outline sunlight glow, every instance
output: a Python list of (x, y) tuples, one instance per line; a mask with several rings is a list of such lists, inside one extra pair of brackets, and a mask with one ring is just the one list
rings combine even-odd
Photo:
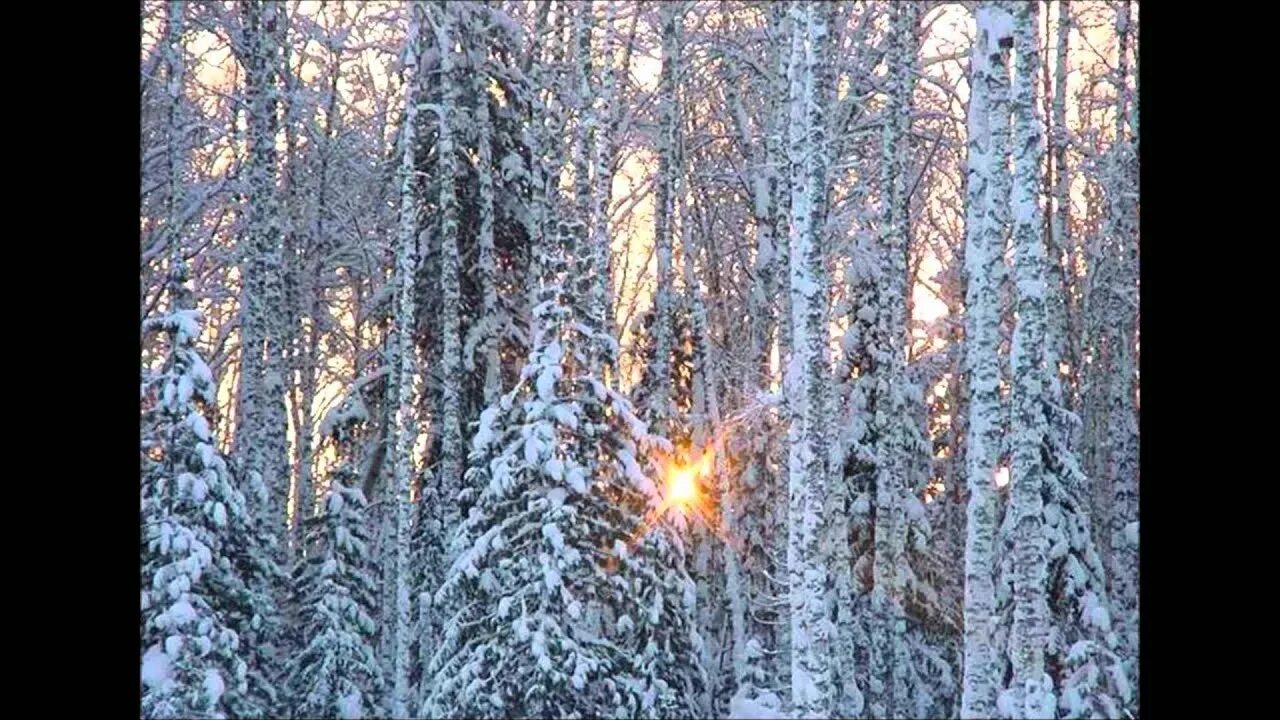
[(669, 497), (673, 503), (681, 505), (691, 504), (697, 500), (697, 486), (696, 481), (697, 467), (675, 467), (671, 472), (668, 483)]
[(683, 511), (700, 504), (699, 483), (700, 478), (710, 475), (714, 465), (714, 451), (709, 449), (697, 459), (687, 464), (682, 464), (676, 461), (671, 462), (666, 468), (667, 488), (665, 505), (677, 507)]

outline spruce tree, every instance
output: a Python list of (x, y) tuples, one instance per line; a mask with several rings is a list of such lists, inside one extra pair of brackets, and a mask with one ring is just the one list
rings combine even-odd
[(215, 385), (210, 370), (194, 347), (201, 317), (193, 307), (184, 264), (175, 261), (169, 278), (170, 311), (147, 325), (147, 329), (164, 333), (168, 339), (168, 357), (154, 385), (158, 395), (148, 414), (154, 445), (149, 452), (142, 479), (142, 510), (143, 544), (141, 562), (142, 715), (151, 718), (228, 717), (227, 693), (242, 690), (246, 683), (246, 664), (240, 657), (241, 639), (229, 623), (226, 608), (237, 583), (227, 551), (234, 538), (232, 521), (244, 515), (244, 499), (231, 482), (225, 459), (218, 453), (205, 413), (215, 400)]
[(351, 457), (352, 444), (359, 431), (360, 416), (346, 413), (342, 421), (332, 424), (329, 431), (341, 462), (330, 478), (330, 486), (321, 503), (321, 514), (304, 522), (305, 558), (300, 560), (294, 571), (295, 602), (300, 612), (300, 630), (307, 643), (288, 663), (288, 699), (293, 718), (326, 717), (357, 718), (380, 716), (381, 668), (375, 653), (376, 584), (365, 515), (367, 504), (358, 484), (358, 475)]
[(667, 541), (665, 526), (647, 517), (657, 493), (636, 456), (647, 435), (626, 401), (589, 373), (591, 349), (601, 347), (580, 306), (591, 294), (575, 292), (592, 278), (572, 271), (584, 225), (560, 220), (539, 264), (544, 274), (535, 320), (539, 329), (531, 356), (516, 387), (483, 414), (470, 459), (463, 502), (475, 501), (454, 541), (455, 561), (435, 599), (445, 611), (444, 639), (429, 666), (422, 707), (423, 715), (673, 716), (698, 714), (687, 702), (701, 688), (700, 639), (692, 626), (694, 590), (687, 576), (673, 578), (665, 569), (682, 567), (679, 547)]

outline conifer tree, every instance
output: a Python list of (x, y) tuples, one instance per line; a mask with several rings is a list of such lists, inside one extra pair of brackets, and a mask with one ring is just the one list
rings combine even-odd
[(232, 483), (225, 460), (217, 450), (204, 410), (216, 400), (212, 373), (195, 348), (201, 316), (192, 306), (186, 267), (175, 255), (168, 286), (171, 311), (148, 324), (148, 329), (164, 333), (168, 339), (168, 353), (162, 373), (155, 379), (155, 404), (148, 417), (156, 443), (144, 468), (142, 491), (143, 546), (141, 559), (142, 712), (146, 718), (228, 717), (227, 693), (245, 690), (247, 665), (240, 656), (241, 639), (227, 618), (228, 593), (236, 590), (237, 581), (227, 550), (234, 539), (232, 521), (245, 513), (244, 499)]
[(352, 447), (358, 435), (361, 415), (346, 412), (341, 419), (328, 425), (340, 463), (330, 476), (328, 489), (321, 502), (321, 514), (304, 522), (305, 558), (300, 560), (294, 572), (295, 602), (301, 614), (300, 630), (306, 644), (289, 662), (287, 671), (289, 706), (294, 718), (335, 717), (351, 719), (381, 716), (381, 667), (375, 652), (376, 591), (373, 560), (367, 536), (366, 501), (357, 485), (358, 475), (352, 461)]

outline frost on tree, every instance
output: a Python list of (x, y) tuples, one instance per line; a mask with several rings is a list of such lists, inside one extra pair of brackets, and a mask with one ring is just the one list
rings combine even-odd
[[(922, 9), (907, 3), (598, 3), (578, 2), (144, 3), (141, 27), (141, 374), (142, 686), (148, 714), (203, 717), (489, 715), (956, 717), (1137, 717), (1138, 390), (1137, 5), (1117, 1), (1069, 6), (1035, 33), (1048, 62), (1041, 66), (1008, 3)], [(183, 392), (170, 333), (193, 306), (202, 308), (199, 343), (217, 401), (191, 393), (208, 428), (165, 413), (162, 389)], [(664, 487), (654, 469), (711, 445), (716, 455), (692, 512), (657, 513)], [(181, 257), (191, 262), (191, 301), (171, 302), (167, 278)], [(1010, 107), (1009, 77), (1017, 63), (1021, 97)], [(1026, 220), (1029, 197), (1051, 214)]]
[(936, 592), (916, 571), (924, 557), (931, 531), (920, 497), (926, 476), (923, 472), (931, 451), (923, 432), (923, 394), (906, 364), (911, 226), (907, 165), (917, 49), (917, 7), (910, 2), (883, 7), (890, 16), (887, 34), (885, 100), (880, 116), (877, 206), (857, 235), (849, 272), (853, 281), (849, 328), (842, 341), (842, 372), (852, 375), (841, 394), (848, 406), (842, 414), (843, 479), (851, 496), (852, 564), (859, 588), (852, 619), (855, 627), (847, 629), (865, 661), (865, 669), (857, 668), (868, 714), (877, 717), (935, 711), (929, 688), (950, 683), (949, 673), (929, 669), (943, 666), (919, 622), (920, 608), (929, 606)]
[(439, 120), (437, 143), (439, 183), (440, 282), (441, 292), (441, 352), (442, 400), (440, 418), (440, 465), (437, 480), (441, 493), (445, 526), (456, 525), (456, 497), (463, 470), (465, 447), (462, 431), (461, 405), (462, 365), (461, 329), (459, 313), (461, 304), (458, 202), (454, 179), (457, 165), (457, 152), (454, 140), (461, 87), (460, 79), (455, 72), (456, 15), (459, 4), (440, 3), (431, 5), (430, 23), (435, 35), (435, 46), (440, 58), (438, 79), (442, 96), (436, 110)]
[(676, 162), (678, 123), (675, 93), (680, 61), (680, 44), (678, 30), (682, 15), (682, 3), (674, 2), (660, 5), (661, 65), (658, 99), (659, 119), (657, 146), (658, 163), (655, 184), (654, 236), (657, 273), (654, 300), (653, 336), (654, 348), (652, 397), (646, 409), (645, 417), (655, 433), (666, 436), (669, 431), (668, 424), (672, 421), (670, 364), (673, 349), (674, 287), (673, 256), (674, 214), (676, 199)]
[(366, 502), (360, 489), (354, 486), (359, 477), (351, 461), (351, 446), (359, 431), (360, 415), (347, 414), (328, 428), (341, 464), (330, 477), (329, 488), (320, 503), (320, 515), (306, 519), (303, 536), (308, 552), (294, 570), (295, 602), (300, 612), (299, 626), (305, 643), (298, 653), (290, 658), (287, 669), (289, 706), (296, 717), (336, 717), (350, 719), (381, 716), (381, 668), (375, 652), (377, 598), (373, 560), (367, 535)]
[(1049, 632), (1047, 593), (1047, 548), (1043, 532), (1043, 491), (1045, 468), (1041, 455), (1048, 429), (1044, 411), (1046, 371), (1044, 364), (1045, 324), (1045, 258), (1037, 197), (1041, 150), (1033, 84), (1038, 76), (1038, 45), (1034, 27), (1037, 5), (1029, 4), (1013, 9), (1016, 57), (1011, 99), (1014, 176), (1010, 201), (1013, 225), (1014, 273), (1017, 318), (1011, 351), (1013, 421), (1010, 512), (1013, 528), (1013, 623), (1008, 646), (1013, 678), (999, 700), (1001, 713), (1015, 718), (1053, 718), (1056, 701), (1053, 685), (1047, 673), (1044, 654)]
[(290, 476), (286, 434), (284, 359), (285, 327), (281, 219), (276, 181), (277, 161), (275, 138), (278, 127), (279, 37), (285, 21), (283, 5), (248, 1), (237, 8), (233, 45), (245, 70), (247, 203), (242, 258), (240, 383), (235, 448), (236, 480), (246, 499), (247, 514), (232, 559), (245, 586), (231, 610), (231, 622), (238, 627), (248, 657), (249, 687), (245, 694), (231, 697), (237, 713), (275, 713), (278, 700), (279, 655), (283, 641), (280, 608), (287, 576), (280, 566), (286, 550), (287, 504)]
[(275, 149), (278, 97), (277, 38), (283, 6), (260, 2), (245, 2), (240, 8), (239, 44), (245, 75), (247, 114), (248, 157), (245, 170), (248, 177), (247, 219), (243, 257), (241, 384), (239, 397), (241, 422), (236, 438), (237, 464), (246, 476), (257, 475), (268, 493), (259, 512), (253, 498), (248, 499), (278, 545), (286, 527), (286, 499), (289, 481), (289, 466), (286, 451), (282, 332), (283, 302), (280, 212), (276, 186), (277, 154)]
[(147, 330), (165, 334), (169, 351), (163, 368), (144, 397), (152, 403), (147, 420), (156, 443), (148, 455), (142, 478), (142, 509), (141, 679), (143, 716), (156, 718), (229, 717), (228, 694), (245, 692), (247, 667), (241, 656), (241, 639), (225, 618), (231, 594), (240, 590), (226, 548), (237, 539), (231, 531), (233, 520), (245, 514), (244, 499), (232, 483), (225, 460), (217, 450), (204, 410), (216, 402), (213, 374), (195, 349), (201, 316), (192, 306), (185, 265), (176, 261), (169, 282), (170, 310), (149, 324)]
[[(409, 25), (407, 43), (405, 117), (402, 134), (399, 204), (399, 226), (396, 240), (394, 332), (391, 338), (391, 401), (387, 410), (394, 411), (390, 428), (392, 447), (389, 502), (391, 519), (390, 532), (382, 540), (391, 544), (383, 559), (384, 602), (390, 600), (383, 613), (386, 660), (389, 673), (385, 706), (393, 718), (410, 717), (411, 628), (410, 507), (411, 455), (416, 429), (414, 413), (416, 358), (413, 334), (415, 315), (415, 283), (418, 200), (415, 193), (414, 160), (419, 81), (422, 57), (421, 38), (426, 29), (422, 4), (414, 2), (409, 5)], [(426, 562), (438, 561), (429, 557)]]
[(1015, 8), (1014, 31), (1016, 56), (1012, 98), (1014, 183), (1011, 197), (1017, 321), (1012, 345), (1013, 409), (1011, 500), (1003, 531), (1012, 553), (1003, 571), (1012, 590), (1012, 623), (1007, 644), (1013, 679), (997, 701), (1000, 714), (1009, 717), (1120, 717), (1133, 697), (1109, 611), (1103, 566), (1093, 543), (1086, 480), (1068, 443), (1069, 423), (1054, 374), (1058, 359), (1047, 339), (1046, 284), (1047, 266), (1037, 196), (1042, 149), (1033, 87), (1039, 68), (1035, 4)]
[(999, 679), (992, 647), (995, 615), (994, 583), (997, 515), (996, 476), (1003, 425), (999, 381), (999, 284), (1003, 276), (1004, 225), (1000, 220), (1007, 197), (996, 194), (1008, 185), (1006, 178), (1008, 107), (1005, 95), (1007, 72), (999, 32), (1004, 11), (988, 2), (977, 8), (975, 41), (971, 57), (965, 259), (968, 281), (965, 300), (965, 366), (968, 381), (969, 409), (965, 472), (969, 496), (966, 515), (964, 622), (964, 662), (961, 716), (968, 719), (993, 716)]
[(1138, 645), (1138, 526), (1139, 443), (1137, 417), (1137, 366), (1138, 250), (1137, 191), (1139, 183), (1137, 171), (1137, 99), (1129, 84), (1129, 50), (1133, 33), (1130, 2), (1115, 3), (1118, 64), (1117, 72), (1118, 100), (1115, 115), (1115, 139), (1108, 153), (1109, 176), (1106, 188), (1109, 204), (1105, 262), (1109, 267), (1105, 309), (1106, 368), (1108, 441), (1104, 444), (1109, 513), (1107, 540), (1108, 567), (1118, 621), (1127, 649), (1134, 655), (1135, 667)]
[(625, 401), (588, 372), (593, 329), (581, 321), (586, 293), (568, 293), (564, 282), (590, 283), (590, 278), (572, 271), (584, 225), (560, 221), (551, 237), (553, 251), (540, 261), (544, 276), (535, 318), (539, 330), (534, 349), (516, 387), (483, 414), (469, 464), (465, 494), (475, 492), (475, 502), (454, 539), (456, 559), (435, 599), (444, 614), (444, 639), (428, 666), (423, 715), (507, 716), (511, 715), (664, 716), (698, 714), (687, 703), (700, 688), (698, 656), (700, 640), (692, 629), (693, 584), (663, 570), (679, 566), (661, 527), (638, 538), (654, 489), (640, 469), (636, 439), (645, 431)]

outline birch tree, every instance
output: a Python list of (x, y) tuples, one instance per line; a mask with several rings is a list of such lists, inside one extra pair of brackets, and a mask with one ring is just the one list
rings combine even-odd
[(437, 112), (440, 124), (437, 145), (440, 186), (439, 208), (440, 222), (440, 282), (442, 295), (441, 318), (442, 353), (441, 364), (442, 385), (440, 466), (438, 482), (441, 492), (445, 528), (456, 525), (456, 496), (461, 480), (465, 451), (462, 434), (461, 401), (461, 333), (459, 312), (461, 304), (458, 214), (457, 199), (454, 178), (458, 171), (453, 127), (458, 113), (460, 84), (455, 76), (455, 17), (458, 7), (441, 3), (432, 7), (431, 22), (440, 59), (441, 100)]
[(1044, 364), (1045, 324), (1045, 260), (1037, 195), (1041, 154), (1039, 122), (1033, 87), (1038, 74), (1039, 48), (1036, 25), (1038, 4), (1024, 4), (1014, 9), (1014, 38), (1017, 55), (1013, 77), (1011, 99), (1014, 176), (1011, 197), (1017, 318), (1011, 352), (1013, 421), (1012, 430), (1011, 506), (1014, 525), (1014, 616), (1009, 652), (1014, 676), (1000, 703), (1004, 715), (1020, 718), (1053, 718), (1056, 704), (1053, 684), (1046, 672), (1044, 655), (1050, 627), (1046, 594), (1048, 552), (1042, 530), (1044, 466), (1041, 457), (1048, 429), (1044, 411), (1047, 378)]
[(1137, 533), (1138, 525), (1138, 436), (1136, 406), (1136, 325), (1138, 301), (1137, 262), (1137, 154), (1134, 148), (1136, 103), (1129, 85), (1131, 18), (1131, 3), (1116, 3), (1117, 68), (1115, 80), (1117, 95), (1109, 195), (1110, 201), (1108, 217), (1112, 219), (1109, 258), (1114, 267), (1113, 282), (1108, 295), (1109, 336), (1108, 419), (1109, 438), (1107, 473), (1110, 483), (1109, 545), (1110, 575), (1114, 590), (1113, 597), (1128, 634), (1127, 644), (1136, 651), (1138, 619), (1137, 581), (1138, 575)]
[(283, 355), (279, 320), (283, 315), (283, 301), (280, 212), (276, 186), (277, 158), (275, 145), (277, 126), (277, 27), (283, 7), (272, 3), (248, 2), (241, 6), (240, 44), (245, 75), (248, 150), (247, 169), (249, 191), (242, 276), (246, 279), (242, 293), (242, 353), (240, 373), (240, 414), (243, 420), (237, 436), (237, 463), (246, 473), (258, 475), (267, 489), (267, 505), (259, 512), (273, 537), (283, 538), (289, 477), (285, 438)]
[(385, 705), (393, 718), (407, 718), (410, 714), (410, 658), (411, 606), (409, 552), (410, 510), (410, 462), (415, 430), (413, 385), (416, 368), (414, 343), (416, 246), (417, 242), (418, 200), (415, 191), (415, 136), (418, 108), (417, 84), (421, 73), (422, 51), (421, 45), (425, 22), (425, 10), (419, 2), (409, 4), (409, 28), (405, 74), (405, 117), (401, 136), (400, 203), (399, 229), (396, 242), (394, 331), (391, 370), (394, 374), (391, 397), (394, 408), (393, 443), (390, 502), (394, 519), (390, 571), (383, 580), (393, 584), (390, 617), (384, 617), (384, 630), (389, 638), (389, 695)]
[(793, 340), (786, 381), (789, 419), (788, 442), (789, 510), (787, 566), (790, 586), (791, 639), (791, 699), (797, 713), (805, 717), (822, 717), (830, 711), (829, 632), (825, 618), (826, 569), (819, 542), (823, 532), (823, 499), (827, 490), (826, 459), (826, 408), (825, 271), (823, 256), (813, 213), (825, 189), (817, 156), (823, 145), (822, 113), (816, 86), (820, 49), (827, 30), (819, 9), (811, 3), (791, 5), (790, 118), (788, 157), (790, 168), (791, 210), (789, 242), (791, 307)]
[(654, 383), (647, 416), (655, 434), (668, 435), (671, 411), (671, 357), (675, 341), (673, 334), (674, 278), (672, 263), (674, 214), (677, 189), (675, 153), (678, 140), (678, 117), (676, 105), (677, 81), (680, 63), (678, 25), (683, 15), (683, 2), (661, 4), (659, 11), (661, 42), (661, 64), (658, 95), (657, 175), (655, 181), (654, 239), (657, 262), (657, 274), (654, 295), (654, 360), (653, 373)]
[(1007, 185), (1007, 111), (1004, 96), (1007, 72), (1003, 57), (1001, 29), (1008, 27), (1003, 8), (986, 2), (977, 9), (975, 38), (971, 57), (965, 257), (967, 276), (965, 329), (969, 411), (965, 470), (969, 496), (966, 515), (964, 627), (964, 674), (961, 716), (969, 719), (994, 715), (998, 678), (992, 653), (997, 509), (995, 482), (1001, 434), (1000, 368), (998, 364), (1000, 299), (998, 294), (1004, 246), (1002, 215), (1006, 197), (999, 194)]

